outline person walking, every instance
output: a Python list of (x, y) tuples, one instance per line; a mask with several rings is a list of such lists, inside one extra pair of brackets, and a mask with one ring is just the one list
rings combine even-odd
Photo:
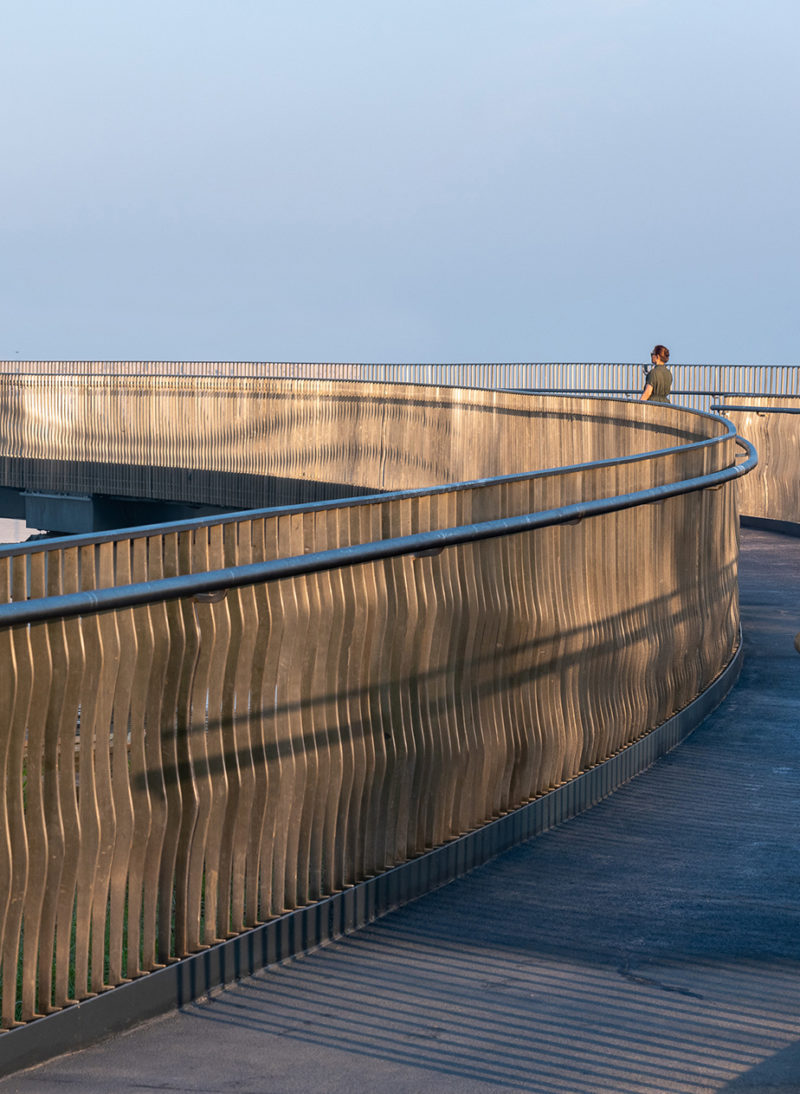
[(651, 368), (647, 373), (645, 386), (639, 401), (649, 401), (661, 403), (669, 403), (669, 395), (672, 384), (672, 374), (666, 366), (669, 359), (669, 350), (664, 345), (656, 345), (651, 353)]

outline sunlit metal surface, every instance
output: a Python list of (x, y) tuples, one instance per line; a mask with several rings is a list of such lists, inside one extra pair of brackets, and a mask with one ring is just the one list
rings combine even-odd
[[(249, 476), (280, 466), (286, 478), (318, 476), (396, 492), (341, 504), (324, 503), (0, 550), (0, 599), (9, 617), (0, 628), (0, 775), (5, 792), (0, 818), (0, 917), (3, 970), (2, 1020), (6, 1028), (113, 986), (406, 861), (541, 795), (638, 740), (700, 694), (728, 664), (738, 641), (737, 536), (735, 432), (719, 418), (636, 402), (310, 381), (72, 378), (3, 377), (2, 437), (15, 460), (80, 462), (79, 475), (130, 465), (168, 476), (170, 463)], [(178, 589), (168, 584), (137, 602), (133, 590), (188, 576), (276, 562), (285, 559), (286, 571)], [(10, 617), (38, 601), (47, 619), (13, 623)], [(360, 546), (426, 534), (375, 556)], [(508, 520), (488, 537), (444, 533)], [(60, 596), (86, 595), (79, 615), (59, 611)], [(103, 604), (100, 591), (130, 587), (128, 603)], [(549, 515), (523, 527), (527, 514)], [(225, 598), (201, 596), (224, 586)]]
[(719, 406), (720, 410), (734, 425), (738, 432), (749, 439), (760, 453), (759, 466), (754, 473), (742, 481), (739, 487), (739, 504), (742, 515), (752, 518), (783, 523), (800, 523), (800, 492), (798, 488), (798, 468), (800, 464), (800, 395), (776, 397), (761, 397), (754, 399), (750, 396), (728, 396)]

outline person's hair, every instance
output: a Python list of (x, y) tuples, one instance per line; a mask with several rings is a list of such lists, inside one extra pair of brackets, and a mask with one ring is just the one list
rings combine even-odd
[(655, 355), (661, 358), (666, 363), (669, 359), (669, 351), (664, 345), (656, 345), (651, 352), (651, 356)]

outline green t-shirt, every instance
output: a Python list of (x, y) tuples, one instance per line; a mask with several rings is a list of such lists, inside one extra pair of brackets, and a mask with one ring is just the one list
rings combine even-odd
[(652, 386), (652, 393), (650, 397), (650, 401), (661, 402), (669, 402), (669, 395), (672, 383), (672, 375), (669, 369), (661, 363), (653, 367), (647, 375), (646, 383)]

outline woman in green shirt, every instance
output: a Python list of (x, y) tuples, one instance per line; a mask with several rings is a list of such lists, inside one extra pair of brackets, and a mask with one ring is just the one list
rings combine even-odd
[(664, 403), (668, 403), (672, 382), (672, 374), (666, 366), (669, 359), (669, 351), (664, 345), (656, 345), (651, 353), (651, 367), (647, 374), (645, 387), (639, 401), (649, 401)]

